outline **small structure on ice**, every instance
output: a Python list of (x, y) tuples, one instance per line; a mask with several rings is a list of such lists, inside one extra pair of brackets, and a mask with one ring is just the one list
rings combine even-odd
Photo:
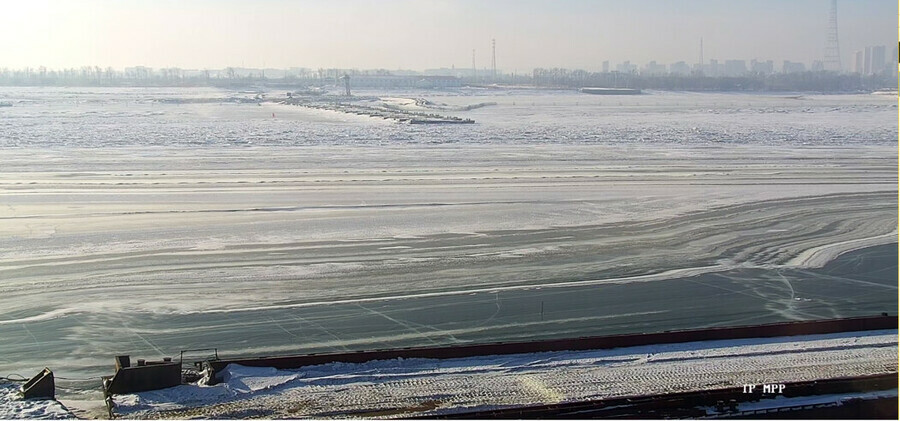
[(20, 391), (24, 399), (55, 399), (55, 382), (53, 373), (50, 369), (45, 367), (42, 371), (33, 377), (21, 387)]
[(122, 394), (161, 389), (180, 385), (182, 381), (181, 370), (181, 362), (174, 362), (169, 356), (160, 361), (146, 361), (138, 358), (136, 366), (131, 366), (129, 355), (116, 356), (116, 372), (114, 376), (108, 376), (103, 379), (104, 392), (108, 395), (113, 394)]

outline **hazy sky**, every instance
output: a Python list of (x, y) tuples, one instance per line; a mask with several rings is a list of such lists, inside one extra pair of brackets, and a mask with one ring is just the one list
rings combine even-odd
[[(613, 65), (625, 60), (642, 65), (653, 59), (666, 64), (682, 60), (692, 63), (698, 62), (700, 37), (704, 40), (704, 59), (763, 59), (804, 61), (823, 59), (830, 0), (516, 0), (254, 0), (0, 0), (0, 67), (45, 66), (55, 68), (89, 65), (121, 67), (137, 65), (191, 68), (256, 67), (315, 67), (417, 69), (457, 66), (471, 69), (473, 48), (479, 68), (490, 66), (491, 39), (496, 38), (498, 69), (528, 73), (533, 67), (561, 67), (599, 70), (606, 59)], [(838, 0), (840, 47), (845, 70), (850, 67), (852, 53), (869, 45), (888, 45), (890, 52), (897, 41), (898, 4), (896, 0)]]

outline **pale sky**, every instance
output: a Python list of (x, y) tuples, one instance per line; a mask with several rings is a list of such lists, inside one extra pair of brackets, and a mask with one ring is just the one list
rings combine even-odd
[[(422, 69), (454, 66), (471, 69), (473, 48), (479, 68), (490, 67), (491, 38), (497, 39), (497, 67), (505, 71), (530, 72), (533, 67), (558, 67), (599, 70), (606, 59), (614, 64), (627, 60), (642, 66), (651, 60), (667, 64), (679, 61), (698, 62), (700, 37), (704, 43), (704, 59), (765, 59), (809, 62), (823, 57), (830, 0), (433, 0), (71, 0), (0, 0), (0, 67), (78, 67), (86, 65), (120, 68), (137, 65), (202, 69), (232, 66), (282, 68), (292, 67)], [(898, 2), (894, 0), (838, 0), (838, 22), (843, 68), (850, 69), (853, 52), (869, 45), (888, 45), (888, 60), (898, 38)]]

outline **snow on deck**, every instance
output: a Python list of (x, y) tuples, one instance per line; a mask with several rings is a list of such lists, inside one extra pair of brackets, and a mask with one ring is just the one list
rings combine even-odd
[(727, 340), (655, 345), (602, 350), (549, 352), (450, 359), (396, 359), (358, 363), (333, 363), (287, 370), (229, 365), (223, 374), (223, 382), (215, 386), (185, 385), (163, 390), (115, 397), (116, 413), (132, 418), (169, 417), (182, 418), (194, 416), (220, 418), (243, 417), (385, 417), (427, 413), (445, 413), (525, 405), (546, 404), (621, 396), (720, 388), (748, 384), (777, 383), (892, 372), (897, 372), (898, 330), (874, 331), (773, 338)]

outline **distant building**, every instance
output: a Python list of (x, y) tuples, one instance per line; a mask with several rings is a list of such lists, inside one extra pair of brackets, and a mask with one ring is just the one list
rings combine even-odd
[[(855, 52), (854, 57), (855, 66), (854, 71), (863, 75), (878, 74), (884, 72), (890, 72), (898, 59), (893, 58), (893, 63), (888, 64), (886, 54), (888, 49), (882, 45), (880, 46), (868, 46), (863, 50)], [(894, 50), (894, 57), (897, 55), (896, 50)]]
[(747, 71), (746, 64), (744, 60), (726, 60), (724, 64), (724, 76), (735, 77), (744, 75)]
[(608, 73), (610, 68), (610, 62), (607, 60), (602, 62), (602, 72), (604, 73)]
[(353, 86), (356, 88), (449, 88), (461, 86), (461, 79), (455, 76), (424, 75), (357, 75), (353, 77)]
[(783, 63), (782, 70), (783, 73), (792, 73), (803, 72), (806, 70), (804, 64), (802, 63), (785, 60)]
[(886, 63), (886, 47), (882, 45), (880, 46), (875, 46), (871, 47), (872, 51), (871, 60), (872, 60), (871, 67), (871, 73), (881, 73), (885, 71)]
[(853, 70), (855, 73), (864, 74), (865, 69), (864, 68), (864, 54), (862, 50), (859, 50), (854, 53), (854, 66)]
[(868, 75), (872, 73), (872, 69), (871, 65), (872, 61), (872, 47), (866, 47), (864, 52), (863, 73), (864, 75)]
[(662, 75), (666, 73), (666, 65), (657, 64), (656, 61), (651, 61), (643, 68), (642, 74), (649, 75)]
[(622, 63), (621, 63), (616, 66), (616, 70), (621, 73), (632, 73), (637, 71), (637, 65), (631, 64), (629, 60), (628, 62), (627, 60)]
[(898, 66), (899, 63), (900, 65), (900, 43), (897, 44), (899, 45), (895, 45), (893, 50), (891, 68), (893, 68), (893, 66)]
[(824, 62), (820, 60), (814, 60), (811, 67), (811, 71), (825, 71)]
[(456, 69), (454, 65), (454, 67), (448, 68), (424, 69), (423, 74), (430, 76), (452, 76), (456, 77), (471, 76), (472, 72), (472, 69)]
[(669, 68), (670, 73), (680, 75), (686, 75), (690, 74), (691, 70), (690, 66), (683, 61), (679, 61), (670, 65)]
[(755, 74), (759, 74), (766, 75), (774, 73), (774, 61), (770, 60), (763, 62), (752, 59), (750, 66), (750, 72)]
[(718, 59), (711, 59), (708, 64), (704, 70), (704, 73), (708, 76), (712, 76), (714, 77), (722, 75), (722, 70), (717, 60)]

